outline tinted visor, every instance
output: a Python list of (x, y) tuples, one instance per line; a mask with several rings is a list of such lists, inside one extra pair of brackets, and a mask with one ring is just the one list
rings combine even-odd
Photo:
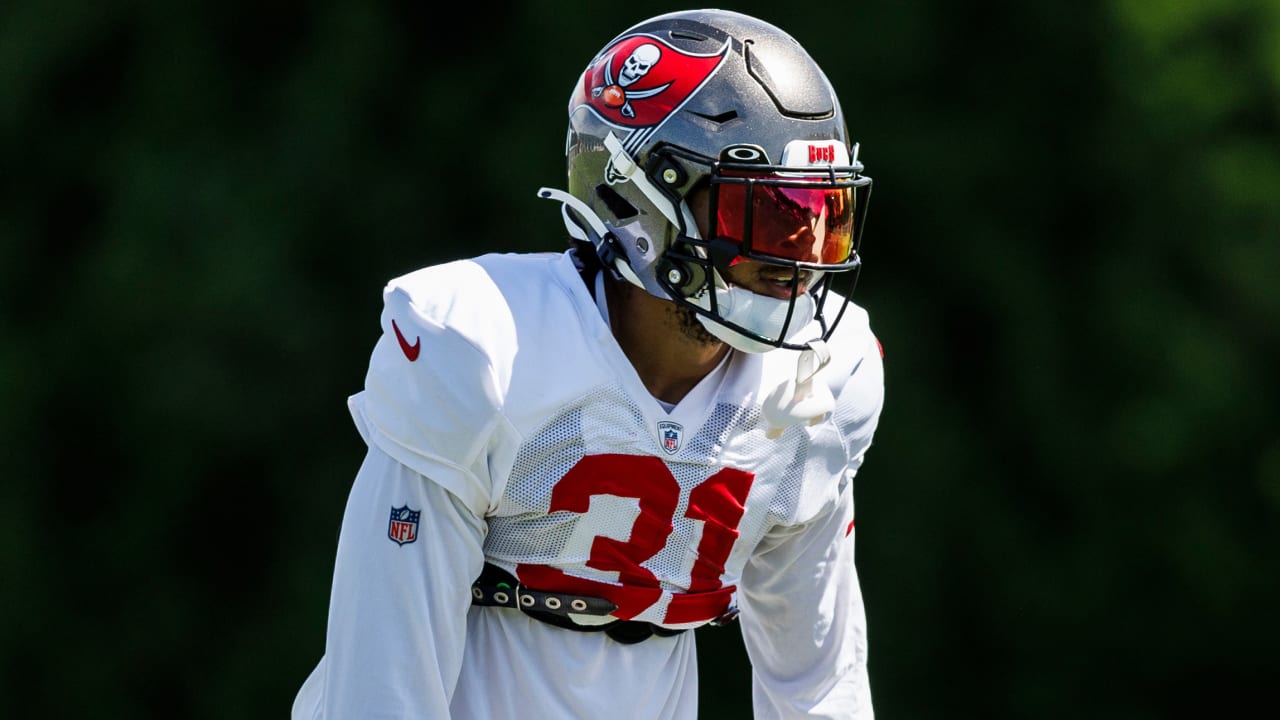
[(838, 265), (850, 260), (855, 234), (855, 188), (853, 184), (832, 183), (829, 179), (815, 180), (780, 178), (776, 175), (725, 174), (714, 180), (712, 206), (715, 222), (714, 237), (738, 243), (743, 257), (768, 256), (789, 261), (826, 265)]

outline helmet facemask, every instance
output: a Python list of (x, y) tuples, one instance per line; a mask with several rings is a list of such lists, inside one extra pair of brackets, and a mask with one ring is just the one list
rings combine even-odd
[[(682, 217), (696, 216), (705, 232), (692, 223), (681, 222), (676, 239), (665, 252), (657, 268), (656, 279), (671, 299), (696, 313), (710, 333), (740, 350), (759, 353), (776, 348), (803, 349), (813, 340), (826, 340), (844, 312), (861, 264), (857, 250), (872, 179), (861, 175), (861, 163), (815, 167), (767, 164), (763, 150), (749, 146), (727, 147), (720, 159), (706, 166), (704, 181), (689, 194)], [(734, 266), (749, 260), (764, 264), (761, 271), (786, 288), (785, 297), (754, 293), (730, 283)], [(674, 147), (665, 151), (692, 163), (698, 160)], [(831, 291), (836, 283), (844, 286), (835, 295)], [(807, 327), (816, 320), (818, 328)]]

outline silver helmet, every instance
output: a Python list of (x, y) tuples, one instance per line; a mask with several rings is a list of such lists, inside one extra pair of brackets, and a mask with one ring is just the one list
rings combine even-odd
[[(562, 201), (565, 223), (574, 239), (591, 243), (603, 268), (653, 294), (693, 310), (709, 332), (741, 350), (760, 352), (780, 347), (799, 349), (829, 337), (844, 310), (860, 265), (857, 250), (871, 184), (850, 142), (838, 98), (822, 69), (789, 34), (757, 18), (726, 10), (694, 10), (664, 14), (639, 23), (612, 39), (587, 66), (571, 94), (566, 150), (569, 192), (543, 188), (541, 196)], [(751, 293), (726, 282), (728, 267), (745, 259), (789, 268), (793, 291), (783, 300)], [(836, 277), (848, 279), (848, 291), (830, 292)], [(802, 276), (809, 279), (806, 292), (797, 292)]]

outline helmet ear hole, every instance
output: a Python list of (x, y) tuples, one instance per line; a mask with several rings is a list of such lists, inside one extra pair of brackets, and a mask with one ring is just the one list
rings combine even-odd
[(596, 195), (607, 207), (612, 215), (620, 220), (626, 219), (638, 215), (638, 209), (619, 194), (611, 187), (606, 184), (598, 184), (595, 189)]

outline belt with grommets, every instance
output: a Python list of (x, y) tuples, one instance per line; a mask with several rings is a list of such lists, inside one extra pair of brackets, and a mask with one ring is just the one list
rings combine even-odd
[(654, 636), (668, 637), (681, 633), (684, 629), (669, 629), (647, 622), (616, 620), (603, 624), (585, 625), (575, 622), (569, 615), (608, 617), (618, 606), (604, 598), (538, 590), (521, 584), (512, 574), (493, 564), (486, 563), (480, 577), (472, 584), (472, 605), (501, 607), (517, 609), (536, 619), (562, 628), (585, 632), (604, 632), (616, 641), (628, 644), (639, 642)]

